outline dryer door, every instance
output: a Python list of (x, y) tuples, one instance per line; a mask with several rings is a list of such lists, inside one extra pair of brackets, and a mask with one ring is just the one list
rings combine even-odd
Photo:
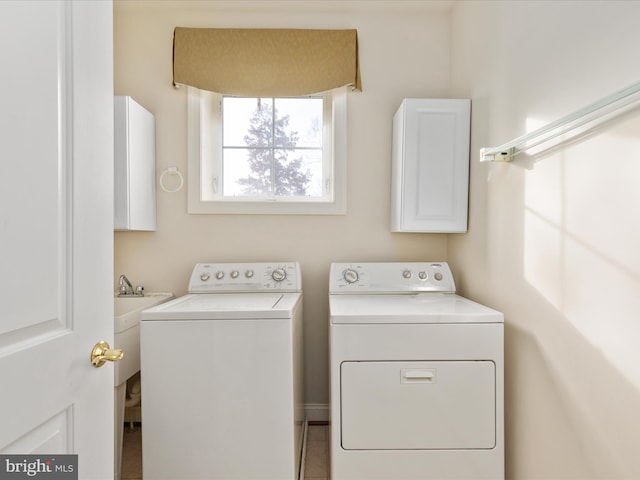
[(344, 362), (341, 366), (341, 399), (342, 407), (341, 430), (342, 448), (349, 450), (449, 449), (492, 449), (495, 445), (496, 432), (495, 401), (495, 364), (491, 361), (440, 361), (434, 362), (368, 361), (364, 362)]

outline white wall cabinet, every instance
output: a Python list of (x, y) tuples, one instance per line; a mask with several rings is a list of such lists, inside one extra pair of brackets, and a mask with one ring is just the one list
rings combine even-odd
[(115, 184), (114, 209), (114, 230), (129, 230), (156, 231), (156, 190), (155, 167), (155, 119), (153, 115), (128, 96), (116, 96), (114, 100)]
[(458, 233), (467, 231), (470, 123), (470, 99), (404, 99), (393, 119), (393, 135), (391, 205), (391, 232), (415, 232)]

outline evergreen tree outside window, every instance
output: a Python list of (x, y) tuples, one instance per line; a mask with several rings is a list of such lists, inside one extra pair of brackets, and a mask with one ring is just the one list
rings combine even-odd
[(223, 196), (272, 197), (322, 197), (322, 154), (323, 144), (322, 131), (323, 101), (322, 97), (292, 98), (253, 98), (224, 96), (222, 102), (223, 143), (222, 147), (223, 165)]

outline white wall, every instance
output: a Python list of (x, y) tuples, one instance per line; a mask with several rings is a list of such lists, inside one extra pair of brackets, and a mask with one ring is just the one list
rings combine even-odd
[(171, 194), (158, 190), (158, 231), (153, 233), (127, 232), (115, 233), (115, 276), (125, 272), (134, 283), (142, 283), (148, 291), (168, 290), (180, 295), (185, 293), (189, 275), (195, 263), (207, 261), (300, 261), (303, 273), (307, 403), (328, 403), (327, 295), (329, 265), (335, 261), (446, 261), (446, 235), (390, 234), (389, 229), (389, 210), (391, 128), (392, 116), (404, 97), (446, 97), (449, 87), (449, 13), (440, 9), (441, 2), (375, 1), (371, 2), (265, 1), (191, 2), (115, 1), (114, 13), (115, 94), (131, 96), (156, 116), (158, 174), (171, 165), (186, 173), (186, 89), (175, 90), (172, 86), (172, 38), (174, 26), (221, 27), (358, 28), (363, 91), (348, 95), (348, 214), (344, 216), (273, 216), (187, 215), (186, 190)]
[(506, 313), (506, 421), (507, 479), (640, 479), (640, 348), (640, 252), (640, 112), (609, 125), (588, 139), (534, 158), (522, 158), (510, 164), (479, 164), (479, 147), (497, 146), (526, 132), (528, 123), (551, 121), (640, 80), (639, 1), (607, 2), (467, 1), (456, 5), (452, 18), (452, 95), (473, 98), (470, 205), (470, 232), (464, 236), (449, 236), (449, 256), (461, 292)]

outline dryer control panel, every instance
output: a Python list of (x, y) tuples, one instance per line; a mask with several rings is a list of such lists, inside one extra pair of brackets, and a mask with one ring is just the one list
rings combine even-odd
[(330, 274), (330, 294), (348, 293), (393, 294), (424, 292), (434, 292), (455, 293), (455, 284), (450, 268), (446, 262), (413, 262), (401, 263), (370, 262), (366, 263), (332, 263)]
[(195, 266), (191, 276), (188, 289), (189, 293), (253, 292), (266, 291), (301, 292), (301, 274), (299, 264), (295, 262), (284, 262), (282, 263), (200, 263)]

